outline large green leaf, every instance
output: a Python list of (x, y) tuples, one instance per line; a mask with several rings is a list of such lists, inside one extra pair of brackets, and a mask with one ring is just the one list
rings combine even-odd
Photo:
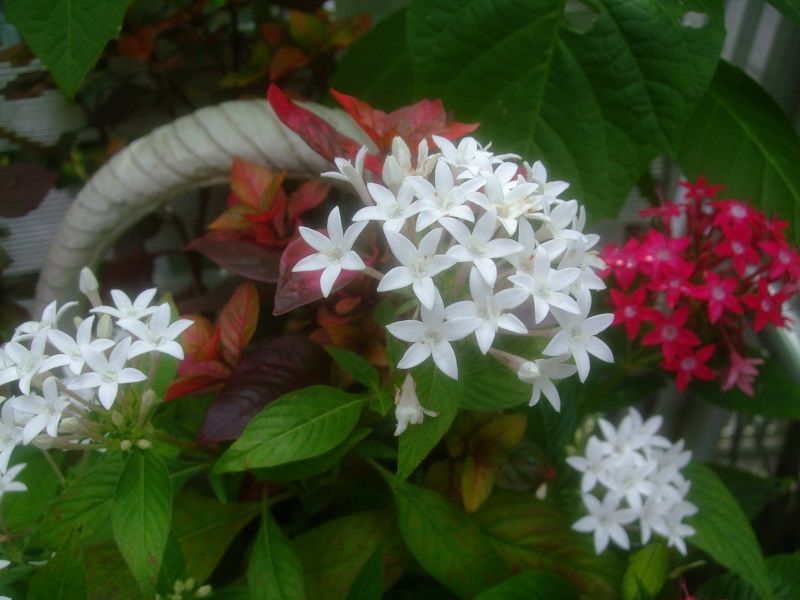
[(252, 549), (247, 574), (251, 600), (305, 600), (302, 565), (290, 544), (268, 511), (262, 514), (261, 526)]
[(478, 595), (475, 600), (578, 600), (578, 592), (563, 580), (552, 573), (541, 571), (526, 571), (508, 579)]
[(67, 539), (73, 530), (79, 530), (81, 539), (85, 539), (109, 527), (113, 496), (124, 464), (119, 453), (109, 453), (93, 466), (71, 483), (57, 498), (44, 514), (41, 526), (34, 539), (35, 543), (54, 549), (60, 547)]
[(466, 515), (437, 492), (407, 484), (395, 488), (399, 527), (406, 544), (422, 567), (436, 579), (461, 596), (473, 596), (505, 577), (508, 573), (502, 562), (492, 549), (487, 538)]
[(629, 556), (627, 568), (622, 583), (623, 600), (646, 600), (656, 597), (666, 582), (669, 568), (669, 557), (666, 545), (660, 541), (655, 541), (645, 546)]
[(172, 502), (169, 473), (163, 459), (156, 452), (133, 450), (128, 458), (124, 467), (114, 496), (112, 512), (112, 529), (116, 543), (146, 597), (151, 597), (155, 592), (160, 567), (170, 529)]
[(791, 122), (777, 105), (758, 84), (737, 68), (721, 61), (710, 87), (687, 125), (678, 154), (678, 162), (689, 178), (704, 174), (711, 182), (725, 184), (725, 193), (753, 203), (769, 213), (777, 213), (791, 222), (790, 231), (796, 241), (800, 241), (795, 223), (800, 215), (800, 171), (796, 168), (800, 161), (800, 140), (795, 133)]
[(570, 522), (563, 513), (550, 503), (542, 502), (531, 493), (505, 492), (496, 490), (473, 518), (487, 537), (491, 545), (512, 571), (543, 570), (554, 572), (580, 590), (582, 597), (600, 600), (617, 600), (622, 596), (619, 589), (625, 565), (613, 553), (595, 554), (590, 537), (573, 531)]
[[(543, 159), (554, 177), (572, 182), (571, 194), (587, 202), (591, 217), (615, 216), (631, 187), (652, 158), (661, 152), (674, 150), (685, 122), (711, 80), (724, 36), (722, 5), (713, 0), (629, 2), (625, 0), (598, 1), (599, 13), (584, 33), (577, 33), (572, 22), (564, 23), (564, 0), (472, 0), (466, 3), (443, 0), (413, 0), (408, 15), (407, 50), (410, 54), (416, 96), (439, 96), (460, 121), (481, 121), (480, 138), (501, 150), (515, 151), (530, 160)], [(366, 59), (366, 54), (385, 47), (384, 32), (372, 32), (353, 48), (338, 74), (347, 91), (377, 102), (386, 96), (385, 87), (375, 89), (371, 83), (383, 73), (382, 61)], [(702, 29), (681, 25), (686, 11), (706, 12), (710, 22)], [(392, 59), (404, 65), (403, 52), (396, 49)]]
[[(795, 600), (800, 597), (800, 553), (773, 556), (766, 559), (766, 564), (774, 594), (775, 600)], [(701, 600), (715, 600), (722, 597), (728, 600), (757, 600), (761, 598), (752, 587), (734, 574), (730, 573), (715, 578), (705, 583), (697, 592), (697, 597)]]
[(214, 499), (199, 495), (193, 492), (186, 491), (176, 498), (173, 522), (173, 529), (182, 550), (186, 566), (186, 574), (201, 582), (208, 578), (239, 531), (261, 511), (258, 503), (236, 503), (222, 504)]
[[(5, 494), (2, 499), (3, 516), (7, 526), (10, 530), (16, 532), (33, 529), (47, 512), (45, 509), (58, 493), (59, 489), (59, 482), (43, 454), (44, 450), (31, 446), (23, 446), (14, 450), (12, 464), (26, 463), (25, 467), (15, 479), (27, 485), (27, 491), (23, 493), (13, 493)], [(61, 463), (62, 453), (58, 451), (50, 451), (51, 456), (57, 463)]]
[[(405, 566), (407, 555), (392, 515), (382, 510), (355, 513), (328, 521), (317, 527), (294, 538), (292, 543), (303, 567), (306, 593), (309, 600), (344, 600), (359, 575), (376, 549), (383, 547), (382, 560), (384, 577), (387, 586), (398, 578)], [(323, 552), (319, 549), (332, 549)]]
[(329, 346), (324, 349), (333, 358), (337, 365), (355, 380), (372, 390), (379, 388), (380, 384), (379, 375), (374, 366), (368, 361), (359, 355), (347, 350), (333, 346)]
[(138, 587), (136, 581), (115, 543), (112, 542), (87, 546), (84, 551), (89, 600), (143, 600), (143, 596)]
[(87, 598), (87, 583), (83, 555), (83, 549), (78, 542), (77, 536), (72, 536), (64, 546), (57, 551), (54, 557), (49, 558), (46, 564), (31, 579), (27, 600), (78, 600)]
[(346, 600), (381, 600), (384, 590), (382, 569), (383, 557), (383, 546), (377, 546), (357, 576), (347, 596)]
[(330, 450), (345, 440), (356, 424), (365, 399), (328, 386), (313, 386), (286, 394), (262, 410), (250, 423), (240, 437), (217, 462), (214, 469), (217, 473), (275, 466), (320, 455)]
[(9, 19), (19, 30), (28, 45), (49, 69), (58, 85), (68, 97), (73, 97), (83, 79), (99, 58), (105, 46), (119, 31), (130, 0), (6, 0), (5, 4)]
[(716, 475), (707, 466), (694, 462), (685, 468), (684, 475), (692, 482), (688, 499), (698, 507), (698, 513), (688, 521), (697, 532), (687, 541), (707, 553), (717, 562), (753, 585), (763, 600), (771, 600), (773, 596), (765, 563), (755, 535), (740, 506), (736, 500)]

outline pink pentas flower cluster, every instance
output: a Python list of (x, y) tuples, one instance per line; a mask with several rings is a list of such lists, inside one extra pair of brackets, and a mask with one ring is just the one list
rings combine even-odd
[(757, 333), (768, 325), (783, 326), (787, 322), (782, 310), (784, 302), (796, 292), (800, 275), (800, 255), (788, 244), (784, 231), (788, 223), (767, 216), (759, 210), (737, 199), (720, 197), (723, 185), (709, 185), (702, 176), (694, 182), (681, 182), (685, 191), (685, 203), (668, 202), (642, 212), (643, 216), (653, 217), (653, 227), (641, 238), (631, 238), (622, 246), (607, 245), (601, 255), (608, 266), (603, 275), (610, 287), (610, 300), (614, 308), (614, 324), (624, 327), (628, 338), (659, 349), (662, 357), (659, 367), (674, 374), (678, 390), (684, 390), (692, 380), (719, 380), (723, 391), (737, 387), (750, 396), (761, 359), (749, 357), (745, 345), (745, 333), (751, 330)]

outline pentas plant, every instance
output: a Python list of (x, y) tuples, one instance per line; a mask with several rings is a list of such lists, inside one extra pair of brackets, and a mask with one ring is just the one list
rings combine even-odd
[(0, 349), (0, 383), (13, 386), (13, 395), (3, 399), (0, 414), (0, 473), (6, 473), (12, 452), (18, 445), (33, 445), (45, 449), (88, 449), (129, 448), (135, 443), (147, 448), (150, 444), (144, 433), (148, 415), (154, 406), (155, 394), (134, 386), (155, 378), (161, 356), (166, 355), (178, 360), (184, 358), (182, 347), (176, 339), (192, 322), (184, 319), (173, 320), (170, 303), (152, 304), (156, 292), (155, 288), (144, 291), (133, 300), (120, 290), (111, 290), (112, 305), (101, 303), (96, 277), (87, 269), (81, 272), (80, 287), (93, 306), (89, 315), (74, 318), (74, 333), (68, 333), (62, 323), (65, 313), (76, 307), (78, 302), (68, 302), (59, 307), (55, 301), (45, 308), (39, 320), (26, 322), (17, 327), (11, 340)]
[(661, 350), (661, 368), (674, 374), (677, 388), (684, 391), (692, 380), (718, 380), (723, 391), (736, 387), (752, 397), (754, 379), (763, 360), (749, 353), (746, 344), (748, 332), (758, 333), (768, 325), (780, 327), (787, 323), (782, 306), (796, 292), (800, 275), (800, 256), (787, 242), (784, 231), (789, 223), (765, 216), (763, 212), (737, 199), (720, 197), (723, 185), (709, 185), (702, 176), (694, 182), (681, 182), (686, 190), (684, 203), (671, 202), (643, 211), (643, 216), (652, 217), (655, 224), (641, 239), (631, 238), (622, 247), (607, 245), (601, 255), (608, 267), (602, 274), (610, 284), (610, 299), (614, 307), (614, 324), (624, 327), (628, 338)]
[(576, 531), (593, 533), (595, 550), (600, 555), (611, 541), (625, 550), (630, 549), (630, 540), (625, 526), (638, 524), (642, 545), (647, 544), (654, 534), (667, 538), (668, 546), (673, 546), (684, 555), (687, 551), (685, 539), (696, 532), (683, 520), (697, 513), (697, 507), (686, 499), (691, 483), (680, 474), (691, 458), (691, 452), (685, 451), (682, 440), (674, 444), (657, 433), (662, 423), (661, 417), (656, 416), (645, 421), (639, 412), (631, 408), (617, 428), (603, 418), (597, 420), (604, 437), (590, 436), (585, 446), (585, 455), (567, 457), (567, 463), (581, 473), (581, 491), (584, 506), (589, 514), (572, 525)]
[[(396, 367), (408, 370), (430, 360), (449, 378), (459, 379), (458, 359), (452, 343), (472, 336), (482, 354), (492, 354), (517, 372), (520, 379), (533, 385), (532, 406), (544, 395), (557, 411), (561, 402), (554, 382), (577, 373), (582, 382), (590, 371), (589, 354), (612, 363), (611, 350), (596, 336), (611, 324), (612, 314), (590, 316), (591, 292), (605, 287), (595, 270), (604, 267), (593, 250), (599, 236), (583, 233), (586, 213), (576, 200), (560, 198), (569, 185), (561, 181), (550, 181), (543, 163), (520, 163), (517, 155), (496, 155), (469, 136), (455, 143), (439, 135), (431, 136), (438, 152), (431, 152), (426, 137), (416, 145), (416, 159), (404, 138), (394, 136), (391, 152), (384, 158), (380, 177), (372, 177), (365, 168), (366, 146), (360, 149), (353, 160), (336, 158), (337, 171), (322, 174), (351, 184), (364, 206), (344, 220), (339, 205), (330, 210), (325, 233), (301, 226), (299, 233), (312, 252), (292, 265), (293, 273), (314, 272), (323, 296), (328, 298), (344, 272), (361, 272), (377, 280), (378, 293), (396, 292), (409, 301), (402, 310), (409, 317), (386, 325), (389, 334), (409, 345)], [(500, 334), (533, 335), (551, 338), (538, 357), (521, 357), (495, 347)], [(410, 374), (397, 396), (397, 435), (409, 424), (421, 422), (426, 411), (417, 403)], [(371, 224), (382, 232), (388, 251), (383, 258), (384, 272), (367, 265), (357, 248), (363, 232)]]

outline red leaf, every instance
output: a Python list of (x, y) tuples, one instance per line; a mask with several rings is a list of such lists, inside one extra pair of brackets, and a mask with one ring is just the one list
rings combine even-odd
[(324, 201), (330, 190), (331, 185), (316, 181), (308, 181), (303, 184), (289, 197), (288, 206), (288, 216), (290, 222), (298, 221), (302, 215), (316, 207)]
[(260, 165), (235, 157), (231, 169), (230, 187), (234, 195), (243, 203), (259, 211), (267, 209), (270, 205), (276, 191), (280, 187), (285, 176), (285, 171), (275, 173)]
[(180, 378), (199, 377), (209, 377), (220, 381), (224, 381), (230, 376), (231, 368), (221, 361), (212, 359), (206, 360), (193, 360), (189, 358), (182, 361), (179, 365), (178, 373)]
[(253, 417), (268, 404), (288, 392), (308, 386), (328, 382), (330, 370), (330, 358), (319, 345), (302, 336), (296, 335), (286, 335), (265, 342), (245, 358), (235, 370), (217, 397), (210, 406), (198, 438), (202, 444), (236, 439)]
[(183, 379), (174, 380), (170, 385), (165, 395), (165, 401), (169, 402), (181, 397), (201, 392), (207, 392), (212, 390), (215, 386), (222, 386), (224, 380), (222, 380), (212, 377), (204, 377), (200, 376)]
[(218, 327), (221, 333), (220, 348), (225, 361), (230, 365), (236, 365), (239, 361), (243, 349), (247, 346), (255, 331), (258, 322), (259, 308), (259, 294), (253, 282), (245, 282), (238, 287), (223, 309), (218, 320)]
[(201, 315), (181, 315), (181, 318), (193, 321), (193, 325), (183, 332), (181, 339), (184, 352), (187, 357), (193, 357), (199, 354), (208, 341), (214, 335), (214, 327), (210, 321), (205, 317)]
[(14, 218), (21, 217), (39, 206), (59, 177), (58, 173), (46, 169), (36, 164), (24, 163), (15, 163), (8, 165), (0, 166), (0, 217), (7, 218)]
[(289, 73), (306, 64), (311, 59), (301, 49), (288, 46), (279, 47), (269, 64), (269, 75), (270, 81), (275, 81), (280, 79)]
[(216, 263), (223, 268), (235, 274), (258, 281), (273, 283), (278, 280), (279, 274), (280, 250), (265, 248), (256, 243), (239, 238), (241, 234), (236, 230), (213, 230), (205, 235), (192, 241), (186, 249), (197, 251)]
[[(302, 238), (298, 237), (287, 246), (280, 258), (280, 270), (273, 311), (273, 315), (282, 315), (292, 310), (323, 298), (319, 282), (321, 271), (301, 272), (292, 272), (293, 266), (301, 259), (315, 252)], [(342, 271), (334, 285), (332, 291), (340, 289), (360, 275), (360, 271)]]
[(281, 122), (303, 139), (310, 147), (324, 158), (330, 161), (337, 157), (354, 158), (361, 146), (353, 140), (337, 132), (334, 128), (321, 118), (293, 103), (289, 97), (275, 84), (271, 84), (267, 92), (267, 99)]

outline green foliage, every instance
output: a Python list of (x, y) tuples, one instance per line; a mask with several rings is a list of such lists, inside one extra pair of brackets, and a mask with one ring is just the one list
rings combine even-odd
[(379, 376), (377, 370), (364, 358), (350, 351), (333, 346), (329, 346), (324, 350), (333, 358), (337, 365), (355, 380), (373, 391), (377, 390), (380, 386)]
[(247, 573), (249, 591), (251, 600), (303, 600), (305, 596), (303, 585), (303, 573), (301, 564), (290, 544), (268, 511), (263, 512), (260, 528), (251, 552)]
[(399, 528), (408, 548), (423, 568), (436, 579), (461, 596), (473, 596), (503, 578), (508, 572), (478, 527), (461, 511), (436, 492), (407, 484), (395, 488)]
[(578, 600), (579, 596), (577, 591), (557, 576), (551, 573), (543, 571), (526, 571), (510, 578), (478, 595), (475, 600)]
[[(339, 518), (332, 519), (294, 538), (292, 543), (303, 567), (306, 595), (309, 600), (344, 600), (372, 555), (379, 548), (383, 548), (382, 555), (383, 572), (387, 585), (398, 578), (405, 566), (407, 553), (404, 549), (393, 516), (385, 511), (367, 511), (352, 513)], [(320, 549), (331, 549), (321, 553)]]
[(692, 482), (688, 500), (697, 506), (699, 513), (689, 520), (689, 524), (697, 531), (689, 540), (691, 544), (705, 552), (718, 563), (738, 575), (753, 586), (764, 600), (771, 600), (773, 596), (765, 563), (755, 535), (740, 506), (730, 492), (713, 472), (706, 466), (692, 462), (684, 470), (684, 476)]
[[(413, 72), (413, 97), (440, 97), (460, 120), (481, 122), (480, 136), (502, 150), (511, 150), (531, 159), (543, 159), (555, 178), (569, 180), (573, 194), (586, 203), (592, 218), (615, 216), (628, 192), (651, 159), (660, 153), (676, 150), (684, 124), (712, 78), (724, 35), (722, 5), (711, 0), (678, 3), (664, 0), (642, 3), (608, 0), (598, 3), (598, 13), (584, 33), (577, 33), (574, 20), (565, 21), (564, 3), (559, 0), (537, 0), (533, 2), (482, 0), (463, 5), (445, 0), (412, 1), (408, 14), (405, 52), (401, 51), (396, 36), (374, 30), (353, 46), (341, 65), (337, 79), (344, 91), (378, 102), (387, 95), (386, 87), (372, 83), (383, 74), (383, 62), (366, 56), (390, 56), (404, 74), (407, 59)], [(687, 10), (705, 12), (710, 23), (701, 29), (683, 26), (680, 19)], [(576, 115), (580, 115), (580, 127), (575, 126)]]
[(65, 543), (72, 532), (78, 530), (80, 539), (87, 539), (102, 531), (109, 529), (113, 498), (124, 463), (119, 453), (110, 453), (101, 457), (93, 466), (82, 473), (63, 490), (44, 514), (41, 525), (34, 540), (38, 544), (51, 548), (58, 548)]
[(345, 440), (356, 424), (365, 399), (328, 386), (313, 386), (286, 394), (262, 410), (250, 423), (240, 437), (218, 461), (214, 469), (218, 473), (265, 467), (270, 467), (317, 456), (330, 450)]
[(169, 474), (163, 459), (153, 451), (142, 451), (134, 450), (127, 459), (114, 495), (112, 514), (112, 528), (115, 541), (145, 596), (150, 598), (155, 593), (158, 575), (170, 528), (172, 508)]
[(738, 69), (724, 62), (720, 62), (712, 82), (699, 106), (689, 120), (682, 139), (677, 158), (682, 170), (691, 178), (702, 174), (711, 181), (725, 183), (725, 193), (743, 199), (761, 208), (768, 214), (777, 213), (791, 222), (789, 233), (796, 242), (800, 239), (795, 222), (800, 214), (800, 174), (795, 166), (800, 162), (800, 141), (794, 133), (792, 123), (761, 87)]
[[(47, 507), (59, 492), (59, 482), (40, 449), (30, 446), (17, 448), (14, 452), (12, 464), (26, 463), (25, 467), (16, 479), (26, 485), (28, 489), (23, 493), (10, 493), (3, 496), (2, 501), (3, 516), (7, 526), (12, 531), (20, 531), (33, 529), (39, 522)], [(58, 451), (50, 451), (51, 456), (56, 463), (60, 463), (63, 455)]]
[(380, 600), (383, 596), (383, 578), (382, 571), (383, 547), (378, 545), (372, 553), (356, 578), (347, 596), (346, 600)]
[(622, 584), (623, 600), (645, 600), (656, 597), (666, 583), (669, 569), (669, 557), (666, 545), (660, 541), (654, 541), (630, 555)]
[(77, 600), (87, 597), (87, 583), (83, 555), (84, 551), (76, 535), (71, 537), (47, 562), (32, 578), (27, 596), (28, 600)]
[(512, 572), (531, 570), (546, 570), (554, 573), (578, 589), (584, 598), (608, 600), (619, 600), (621, 594), (619, 588), (624, 570), (624, 563), (610, 551), (598, 556), (594, 552), (590, 537), (571, 530), (571, 522), (561, 507), (539, 500), (531, 493), (496, 491), (473, 517), (493, 548)]
[(26, 42), (47, 67), (66, 96), (71, 98), (77, 91), (83, 79), (96, 62), (107, 43), (119, 32), (129, 0), (7, 0), (5, 4), (9, 19), (19, 30)]
[(261, 510), (258, 503), (234, 503), (222, 504), (216, 500), (186, 490), (176, 498), (172, 527), (183, 554), (187, 575), (199, 581), (203, 581), (209, 577), (235, 537), (245, 525), (251, 521)]
[[(775, 600), (795, 600), (800, 597), (800, 553), (773, 556), (766, 558), (766, 564), (774, 594)], [(710, 580), (700, 587), (696, 596), (701, 600), (715, 600), (722, 597), (728, 600), (760, 600), (760, 596), (751, 586), (733, 573), (729, 573)]]

